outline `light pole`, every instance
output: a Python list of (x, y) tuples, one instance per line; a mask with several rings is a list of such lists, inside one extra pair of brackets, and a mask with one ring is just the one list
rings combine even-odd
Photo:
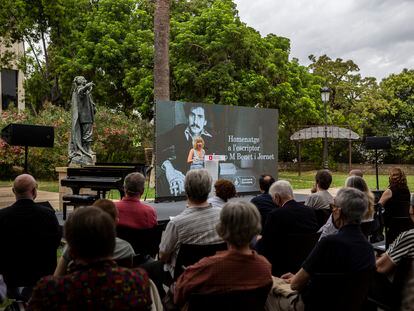
[(323, 165), (324, 169), (328, 169), (328, 155), (327, 134), (327, 130), (328, 132), (327, 125), (327, 103), (329, 102), (330, 90), (329, 88), (325, 86), (326, 87), (322, 87), (320, 91), (321, 95), (322, 101), (324, 104), (324, 136), (323, 157)]

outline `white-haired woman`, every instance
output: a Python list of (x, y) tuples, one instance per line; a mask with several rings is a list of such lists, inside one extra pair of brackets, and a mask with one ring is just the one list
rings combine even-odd
[(226, 203), (223, 207), (220, 216), (220, 222), (217, 227), (217, 233), (228, 243), (228, 251), (218, 252), (215, 256), (204, 258), (197, 263), (187, 268), (177, 281), (174, 296), (174, 300), (177, 305), (184, 305), (191, 293), (219, 293), (231, 291), (255, 289), (272, 284), (271, 269), (271, 265), (264, 257), (258, 254), (249, 247), (250, 240), (261, 232), (261, 219), (256, 207), (251, 203), (240, 201)]

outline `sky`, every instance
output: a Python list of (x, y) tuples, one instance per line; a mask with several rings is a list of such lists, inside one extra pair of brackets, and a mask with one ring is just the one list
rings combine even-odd
[(360, 67), (360, 72), (363, 77), (372, 76), (380, 80), (393, 73), (399, 73), (404, 68), (414, 69), (414, 0), (268, 0), (235, 0), (240, 17), (243, 22), (259, 31), (263, 37), (269, 33), (289, 38), (291, 43), (291, 52), (290, 57), (298, 58), (302, 65), (309, 65), (308, 55), (312, 54), (316, 56), (327, 55), (332, 59), (341, 58), (345, 60), (352, 60)]

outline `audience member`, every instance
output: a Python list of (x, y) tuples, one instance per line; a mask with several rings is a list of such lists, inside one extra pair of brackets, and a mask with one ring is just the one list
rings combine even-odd
[(170, 220), (162, 237), (159, 255), (160, 260), (166, 263), (169, 271), (173, 275), (176, 257), (178, 253), (181, 244), (214, 244), (224, 242), (217, 233), (215, 228), (219, 221), (220, 209), (211, 206), (207, 201), (208, 196), (211, 190), (212, 179), (207, 170), (203, 169), (191, 170), (186, 174), (185, 181), (185, 190), (188, 200), (187, 208), (181, 213)]
[(389, 213), (390, 215), (401, 216), (398, 207), (400, 203), (405, 202), (410, 202), (410, 192), (407, 183), (406, 177), (404, 172), (399, 168), (392, 168), (389, 173), (389, 185), (380, 198), (379, 202), (384, 208), (386, 213)]
[(0, 245), (2, 250), (0, 258), (0, 272), (3, 276), (4, 280), (8, 287), (8, 294), (10, 298), (20, 297), (17, 291), (17, 287), (25, 287), (29, 289), (43, 276), (52, 274), (56, 266), (56, 252), (60, 242), (61, 236), (61, 230), (54, 211), (50, 208), (38, 205), (34, 201), (37, 195), (37, 184), (35, 179), (31, 175), (23, 174), (14, 179), (13, 192), (17, 201), (12, 205), (0, 210)]
[(403, 171), (399, 168), (391, 168), (389, 175), (389, 185), (380, 198), (378, 204), (383, 207), (383, 216), (385, 229), (386, 246), (390, 245), (401, 232), (400, 226), (393, 221), (393, 218), (398, 217), (409, 217), (410, 193), (407, 183), (406, 177)]
[(273, 210), (269, 215), (264, 229), (262, 238), (257, 243), (256, 247), (259, 253), (265, 256), (272, 265), (272, 274), (280, 276), (284, 269), (284, 262), (289, 259), (284, 257), (280, 247), (289, 234), (297, 234), (316, 233), (319, 228), (317, 222), (314, 210), (307, 208), (303, 205), (295, 201), (293, 195), (293, 190), (289, 182), (284, 180), (279, 180), (272, 184), (268, 192), (276, 205), (281, 207)]
[(333, 204), (333, 199), (332, 195), (328, 191), (328, 190), (332, 182), (332, 177), (331, 173), (327, 170), (319, 170), (315, 176), (315, 188), (316, 192), (311, 194), (306, 200), (305, 203), (306, 206), (317, 209), (330, 209), (331, 204)]
[(259, 177), (259, 185), (261, 194), (253, 198), (251, 201), (257, 208), (261, 216), (262, 231), (264, 229), (266, 222), (268, 214), (274, 210), (277, 207), (269, 194), (269, 189), (271, 185), (276, 181), (271, 175), (264, 174)]
[[(115, 259), (132, 258), (135, 254), (134, 250), (129, 242), (126, 241), (117, 237), (116, 236), (114, 252), (112, 258)], [(116, 226), (119, 219), (118, 216), (118, 211), (113, 201), (106, 199), (99, 199), (92, 205), (109, 214), (113, 220)], [(54, 276), (61, 276), (67, 274), (67, 268), (69, 264), (73, 260), (70, 255), (70, 250), (66, 245), (60, 258), (54, 274)]]
[[(366, 194), (369, 202), (367, 211), (362, 220), (362, 222), (366, 222), (373, 221), (374, 207), (374, 195), (369, 189), (364, 179), (358, 176), (354, 175), (348, 177), (345, 182), (345, 187), (349, 187), (357, 189), (361, 191)], [(328, 235), (335, 234), (338, 232), (338, 226), (334, 223), (333, 219), (333, 215), (331, 215), (325, 225), (319, 230), (321, 233), (320, 239)]]
[[(316, 273), (343, 273), (347, 275), (353, 275), (374, 269), (375, 265), (375, 258), (373, 249), (362, 233), (360, 228), (360, 224), (368, 208), (368, 199), (366, 195), (359, 190), (352, 188), (341, 188), (336, 196), (333, 211), (334, 222), (338, 223), (340, 228), (338, 234), (325, 237), (317, 244), (312, 252), (303, 264), (302, 268), (296, 274), (288, 273), (281, 277), (290, 283), (292, 289), (300, 291), (305, 305), (313, 305), (319, 302), (311, 300), (314, 295), (320, 295), (313, 286), (313, 279)], [(347, 293), (338, 293), (338, 295), (344, 295)]]
[(34, 288), (32, 297), (29, 303), (29, 310), (148, 310), (151, 305), (149, 279), (145, 271), (139, 269), (133, 270), (119, 267), (111, 260), (115, 245), (115, 225), (109, 214), (96, 207), (76, 209), (66, 222), (64, 227), (65, 235), (71, 254), (76, 261), (76, 265), (70, 274), (58, 277), (48, 276), (41, 279)]
[(157, 225), (157, 215), (154, 208), (141, 202), (140, 199), (144, 191), (145, 181), (145, 177), (140, 173), (135, 172), (129, 174), (125, 177), (124, 184), (125, 197), (120, 201), (115, 203), (119, 213), (119, 218), (118, 225), (138, 229), (144, 229), (151, 228)]
[(353, 169), (349, 172), (349, 176), (357, 176), (363, 178), (363, 171), (359, 169)]
[(231, 181), (224, 179), (220, 179), (215, 182), (214, 186), (216, 195), (208, 199), (208, 203), (209, 203), (214, 207), (216, 207), (220, 208), (230, 199), (236, 196), (236, 190), (234, 185)]
[(217, 231), (220, 236), (228, 245), (228, 251), (219, 252), (213, 256), (204, 258), (197, 263), (187, 268), (177, 281), (175, 289), (174, 300), (177, 305), (184, 305), (188, 299), (189, 295), (193, 293), (202, 293), (207, 294), (229, 292), (239, 290), (248, 290), (263, 287), (272, 283), (271, 272), (271, 265), (263, 256), (259, 255), (248, 246), (250, 242), (261, 230), (260, 215), (255, 207), (251, 203), (240, 201), (226, 203), (223, 207), (220, 216), (220, 222), (217, 227)]

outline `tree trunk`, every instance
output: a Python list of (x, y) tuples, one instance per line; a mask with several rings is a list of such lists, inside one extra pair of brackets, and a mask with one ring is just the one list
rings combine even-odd
[(170, 11), (170, 0), (156, 0), (156, 5), (154, 17), (154, 46), (155, 50), (154, 59), (154, 100), (170, 100), (169, 75), (169, 49)]

